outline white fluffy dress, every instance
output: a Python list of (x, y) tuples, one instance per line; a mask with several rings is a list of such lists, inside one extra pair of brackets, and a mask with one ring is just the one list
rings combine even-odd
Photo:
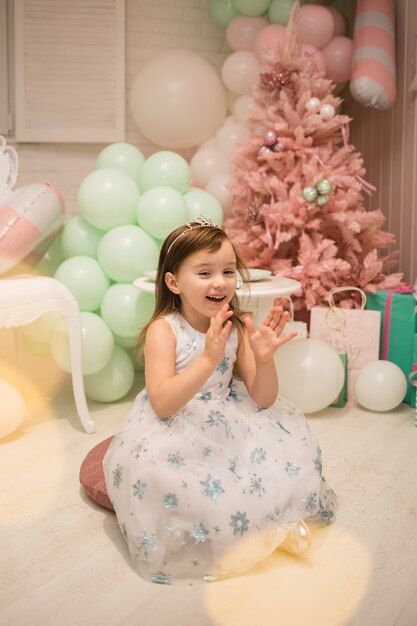
[[(281, 398), (268, 409), (260, 409), (249, 396), (243, 383), (233, 380), (232, 373), (238, 345), (237, 331), (233, 329), (228, 340), (224, 358), (201, 391), (179, 411), (167, 419), (159, 419), (153, 411), (145, 388), (138, 395), (122, 431), (115, 436), (103, 462), (107, 489), (129, 549), (135, 569), (145, 579), (155, 583), (192, 584), (213, 581), (244, 571), (271, 554), (284, 539), (289, 529), (301, 519), (331, 523), (337, 504), (334, 492), (328, 487), (322, 474), (321, 451), (304, 415), (298, 408)], [(176, 371), (180, 372), (204, 351), (205, 333), (196, 332), (178, 312), (165, 317), (176, 337)]]

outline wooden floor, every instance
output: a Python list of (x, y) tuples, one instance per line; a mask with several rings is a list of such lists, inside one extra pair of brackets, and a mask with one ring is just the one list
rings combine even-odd
[[(84, 434), (78, 421), (68, 377), (37, 368), (31, 383), (32, 394), (25, 393), (30, 416), (19, 430), (0, 442), (0, 626), (8, 626), (292, 626), (417, 626), (417, 434), (411, 408), (405, 405), (387, 414), (376, 414), (353, 407), (342, 409), (329, 409), (308, 418), (322, 445), (326, 478), (339, 495), (340, 508), (335, 525), (313, 532), (313, 546), (304, 557), (294, 557), (278, 551), (253, 572), (227, 581), (185, 588), (152, 584), (142, 581), (130, 567), (126, 547), (114, 515), (86, 499), (78, 483), (78, 469), (87, 452), (96, 444), (118, 430), (133, 400), (134, 392), (125, 400), (109, 405), (89, 404), (98, 429), (94, 435)], [(142, 383), (138, 374), (137, 387)]]

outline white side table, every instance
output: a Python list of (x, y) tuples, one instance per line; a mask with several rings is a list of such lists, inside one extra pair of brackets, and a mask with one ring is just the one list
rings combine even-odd
[[(259, 325), (263, 320), (269, 311), (275, 298), (291, 295), (301, 289), (301, 283), (295, 280), (283, 277), (275, 276), (270, 276), (259, 281), (246, 283), (236, 290), (240, 300), (242, 310), (252, 312), (255, 324)], [(140, 290), (147, 293), (154, 293), (155, 289), (155, 282), (146, 277), (140, 277), (133, 282), (134, 286)]]
[(95, 432), (95, 424), (89, 413), (85, 395), (82, 368), (82, 330), (80, 314), (78, 305), (73, 295), (65, 285), (56, 279), (43, 276), (23, 275), (10, 278), (0, 279), (0, 328), (13, 328), (28, 324), (47, 312), (54, 311), (62, 314), (66, 320), (68, 325), (73, 389), (77, 411), (81, 422), (86, 432), (91, 433)]

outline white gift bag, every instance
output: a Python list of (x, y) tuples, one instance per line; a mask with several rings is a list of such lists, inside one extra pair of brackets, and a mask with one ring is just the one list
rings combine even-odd
[(308, 337), (307, 328), (307, 323), (300, 321), (294, 321), (294, 307), (293, 302), (290, 296), (283, 296), (281, 297), (289, 302), (289, 309), (290, 317), (285, 326), (281, 335), (283, 337), (294, 331), (297, 332), (297, 336), (293, 339), (303, 339)]

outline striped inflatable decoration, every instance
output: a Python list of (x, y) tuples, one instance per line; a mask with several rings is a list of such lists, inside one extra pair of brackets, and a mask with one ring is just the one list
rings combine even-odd
[(395, 36), (395, 16), (393, 0), (357, 0), (353, 39), (352, 73), (350, 83), (350, 90), (353, 97), (364, 106), (384, 110), (390, 109), (394, 104), (396, 96)]
[(64, 201), (59, 191), (50, 182), (42, 182), (27, 185), (17, 189), (8, 200), (0, 205), (0, 274), (8, 271), (30, 253), (47, 242), (51, 244), (53, 238), (62, 226), (64, 219)]

